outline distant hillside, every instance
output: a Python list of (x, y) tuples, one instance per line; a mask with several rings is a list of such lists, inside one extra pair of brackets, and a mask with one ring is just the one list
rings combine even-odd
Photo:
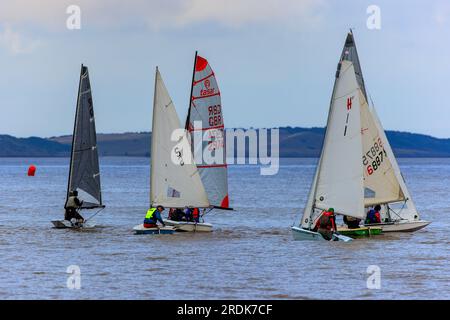
[[(151, 133), (147, 132), (143, 132), (141, 133), (133, 133), (111, 134), (97, 134), (97, 143), (100, 156), (150, 156)], [(72, 142), (72, 135), (66, 135), (68, 136), (54, 137), (49, 138), (50, 141), (70, 146)]]
[[(425, 135), (405, 132), (393, 131), (386, 131), (387, 137), (396, 156), (399, 157), (450, 157), (450, 139), (440, 139)], [(280, 157), (316, 157), (320, 156), (325, 129), (323, 128), (280, 128)]]
[(49, 140), (36, 137), (24, 138), (17, 138), (7, 135), (0, 135), (0, 157), (54, 157), (65, 156), (69, 154), (71, 149), (70, 145), (65, 145)]
[[(0, 134), (0, 157), (52, 157), (69, 156), (72, 139), (70, 135), (45, 139), (33, 137), (24, 139)], [(450, 139), (440, 139), (425, 135), (405, 132), (387, 131), (388, 138), (397, 157), (450, 157)], [(324, 132), (324, 128), (306, 128), (280, 127), (280, 157), (318, 157), (321, 151)], [(147, 132), (140, 133), (104, 134), (97, 134), (98, 149), (101, 156), (150, 156), (151, 133)]]

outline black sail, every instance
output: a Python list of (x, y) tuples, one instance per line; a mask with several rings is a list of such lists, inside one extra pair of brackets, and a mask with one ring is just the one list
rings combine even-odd
[(70, 191), (78, 191), (78, 198), (83, 201), (82, 208), (91, 208), (102, 207), (99, 161), (98, 156), (96, 136), (95, 122), (92, 97), (88, 68), (82, 65), (81, 70), (79, 87), (76, 111), (72, 145), (69, 179), (67, 194), (68, 199)]

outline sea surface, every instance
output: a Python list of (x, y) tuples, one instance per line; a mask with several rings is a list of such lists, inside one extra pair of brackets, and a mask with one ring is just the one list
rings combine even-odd
[[(260, 176), (260, 167), (251, 165), (229, 166), (229, 191), (231, 204), (235, 211), (212, 211), (205, 219), (216, 227), (213, 233), (180, 233), (172, 235), (133, 235), (132, 227), (142, 222), (149, 203), (149, 158), (109, 158), (101, 158), (101, 179), (105, 209), (93, 218), (99, 227), (92, 231), (54, 230), (50, 221), (62, 218), (66, 193), (69, 158), (0, 158), (0, 299), (324, 299), (450, 299), (450, 159), (398, 159), (410, 191), (422, 218), (433, 222), (427, 228), (413, 233), (388, 234), (347, 243), (333, 242), (293, 241), (289, 226), (298, 222), (307, 197), (316, 163), (316, 159), (293, 159), (282, 161), (278, 174), (271, 176)], [(27, 168), (31, 163), (37, 167), (36, 177), (27, 177)], [(379, 286), (373, 280), (372, 270), (379, 270)], [(80, 276), (67, 273), (79, 267)]]

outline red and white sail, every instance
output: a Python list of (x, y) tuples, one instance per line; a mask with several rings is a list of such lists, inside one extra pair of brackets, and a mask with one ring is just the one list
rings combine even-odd
[(226, 156), (224, 122), (220, 92), (214, 72), (206, 59), (197, 55), (195, 60), (192, 90), (189, 112), (186, 125), (191, 137), (193, 153), (204, 186), (207, 193), (209, 202), (213, 206), (225, 208), (229, 208)]

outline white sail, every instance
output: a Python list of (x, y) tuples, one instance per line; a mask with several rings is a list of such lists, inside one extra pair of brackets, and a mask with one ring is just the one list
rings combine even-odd
[[(213, 163), (209, 162), (202, 156), (201, 160), (197, 160), (197, 166), (199, 170), (202, 181), (207, 192), (209, 201), (211, 205), (223, 208), (229, 208), (228, 184), (227, 173), (226, 153), (224, 121), (222, 109), (221, 95), (214, 72), (206, 59), (200, 56), (196, 55), (192, 86), (192, 93), (189, 111), (186, 125), (186, 129), (191, 133), (193, 154), (197, 149), (204, 155), (207, 153), (218, 158)], [(195, 146), (195, 134), (193, 134), (195, 130), (200, 130), (201, 141)], [(194, 123), (201, 123), (201, 128), (194, 128)]]
[[(405, 201), (405, 207), (396, 214), (403, 219), (412, 220), (419, 220), (419, 215), (416, 208), (414, 203), (407, 188), (399, 167), (397, 162), (382, 126), (375, 109), (369, 107), (368, 109), (371, 115), (375, 125), (377, 127), (381, 141), (382, 141), (384, 149), (391, 163), (393, 174), (399, 186), (400, 192), (402, 196), (398, 201)], [(396, 217), (391, 217), (395, 220)]]
[(365, 207), (370, 206), (404, 200), (404, 196), (395, 173), (392, 163), (396, 159), (385, 151), (389, 143), (379, 133), (384, 130), (378, 128), (370, 111), (365, 97), (361, 94), (360, 98), (361, 104), (361, 131), (363, 147), (362, 152), (362, 159), (364, 174), (365, 200)]
[(190, 143), (184, 130), (181, 125), (173, 103), (164, 84), (158, 69), (156, 69), (153, 113), (151, 163), (151, 185), (150, 200), (151, 206), (155, 206), (160, 205), (171, 208), (196, 207), (209, 207), (209, 201), (196, 166), (192, 158), (192, 153)]
[(360, 156), (362, 152), (360, 105), (360, 89), (357, 82), (353, 65), (350, 61), (343, 60), (341, 64), (330, 108), (330, 112), (318, 174), (314, 199), (314, 207), (323, 211), (333, 206), (336, 213), (361, 218), (365, 217), (363, 198), (363, 170)]

